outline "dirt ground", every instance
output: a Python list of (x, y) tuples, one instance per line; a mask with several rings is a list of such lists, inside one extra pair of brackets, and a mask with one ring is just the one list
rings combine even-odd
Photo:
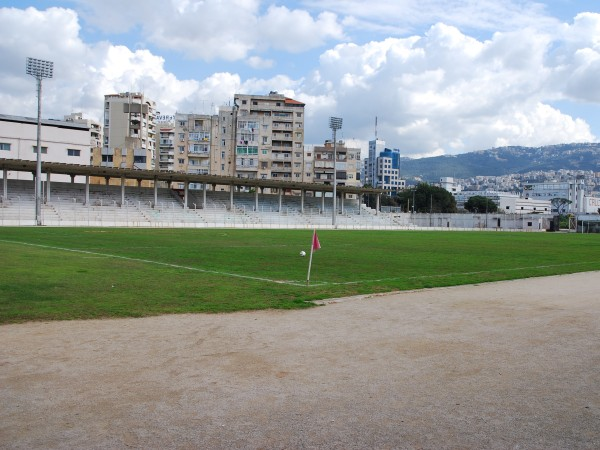
[(149, 318), (38, 323), (0, 326), (0, 447), (10, 449), (116, 449), (123, 448), (158, 449), (378, 449), (391, 448), (436, 449), (600, 449), (600, 272), (341, 299), (305, 311), (270, 311), (216, 315), (176, 315)]

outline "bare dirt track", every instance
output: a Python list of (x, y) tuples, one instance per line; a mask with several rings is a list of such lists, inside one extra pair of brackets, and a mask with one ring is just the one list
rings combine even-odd
[(268, 311), (222, 315), (177, 315), (138, 319), (102, 320), (21, 324), (0, 326), (0, 448), (30, 449), (198, 448), (207, 449), (364, 449), (368, 448), (481, 449), (600, 449), (600, 272), (344, 299), (305, 311)]

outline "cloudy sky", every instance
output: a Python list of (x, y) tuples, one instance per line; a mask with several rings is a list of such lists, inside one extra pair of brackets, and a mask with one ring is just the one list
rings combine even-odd
[(600, 2), (594, 0), (311, 0), (283, 1), (239, 0), (0, 0), (0, 23), (4, 24), (0, 41), (0, 113), (36, 117), (35, 80), (24, 73), (27, 56), (54, 61), (54, 78), (43, 83), (43, 118), (59, 118), (79, 110), (88, 118), (101, 119), (104, 94), (141, 90), (156, 102), (160, 113), (215, 113), (221, 105), (231, 104), (234, 93), (265, 94), (274, 90), (306, 103), (306, 144), (320, 144), (331, 136), (327, 117), (338, 116), (344, 119), (341, 137), (352, 144), (363, 146), (374, 137), (376, 116), (378, 137), (407, 156), (415, 157), (459, 153), (507, 145), (535, 146), (575, 142), (597, 142), (600, 138)]

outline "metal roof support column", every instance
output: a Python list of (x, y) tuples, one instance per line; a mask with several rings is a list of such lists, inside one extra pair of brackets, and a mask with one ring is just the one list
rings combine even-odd
[(259, 198), (258, 189), (255, 189), (255, 205), (254, 210), (257, 211), (258, 211), (259, 205)]
[(321, 213), (323, 214), (325, 210), (325, 191), (321, 192), (322, 205), (321, 206)]
[(153, 208), (155, 208), (157, 204), (158, 196), (158, 180), (156, 176), (154, 179), (154, 201)]
[(46, 184), (46, 196), (44, 204), (50, 201), (51, 201), (51, 175), (50, 171), (47, 171), (46, 173), (47, 177)]
[(185, 212), (188, 208), (188, 200), (189, 186), (189, 182), (187, 181), (185, 181), (184, 186), (184, 210)]
[(344, 202), (345, 194), (342, 192), (340, 192), (340, 198), (341, 210), (341, 214), (344, 214)]
[(85, 205), (88, 206), (89, 206), (90, 196), (90, 176), (88, 175), (86, 175), (85, 180)]
[(380, 214), (379, 213), (380, 207), (380, 202), (381, 194), (377, 194), (376, 201), (376, 215)]
[(5, 168), (3, 171), (3, 199), (6, 200), (7, 200), (8, 187), (8, 170)]
[(230, 186), (230, 210), (233, 211), (234, 205), (234, 190), (235, 188), (233, 184), (231, 185)]
[(283, 191), (284, 190), (280, 189), (277, 191), (279, 192), (278, 199), (278, 212), (281, 213), (282, 211), (282, 199)]
[(203, 192), (203, 200), (202, 209), (206, 209), (207, 190), (208, 185), (206, 184), (208, 183), (204, 183)]
[(363, 196), (362, 194), (358, 194), (358, 215), (362, 214), (361, 213), (361, 206), (363, 198)]
[(121, 177), (121, 207), (123, 207), (125, 202), (125, 177)]
[(71, 179), (71, 184), (74, 184), (75, 182), (75, 175), (73, 174), (70, 175)]
[(302, 191), (301, 189), (301, 213), (304, 214), (304, 206), (305, 192), (307, 192), (303, 189)]

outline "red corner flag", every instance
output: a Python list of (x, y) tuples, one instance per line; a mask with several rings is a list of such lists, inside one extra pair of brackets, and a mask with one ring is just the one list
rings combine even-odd
[(319, 250), (321, 247), (317, 234), (315, 229), (313, 233), (312, 243), (310, 255), (309, 262), (307, 277), (307, 285), (309, 284), (310, 280), (310, 274), (311, 270), (313, 253), (315, 250)]
[(321, 246), (317, 235), (316, 230), (314, 230), (312, 246), (312, 250), (317, 250), (321, 248)]

